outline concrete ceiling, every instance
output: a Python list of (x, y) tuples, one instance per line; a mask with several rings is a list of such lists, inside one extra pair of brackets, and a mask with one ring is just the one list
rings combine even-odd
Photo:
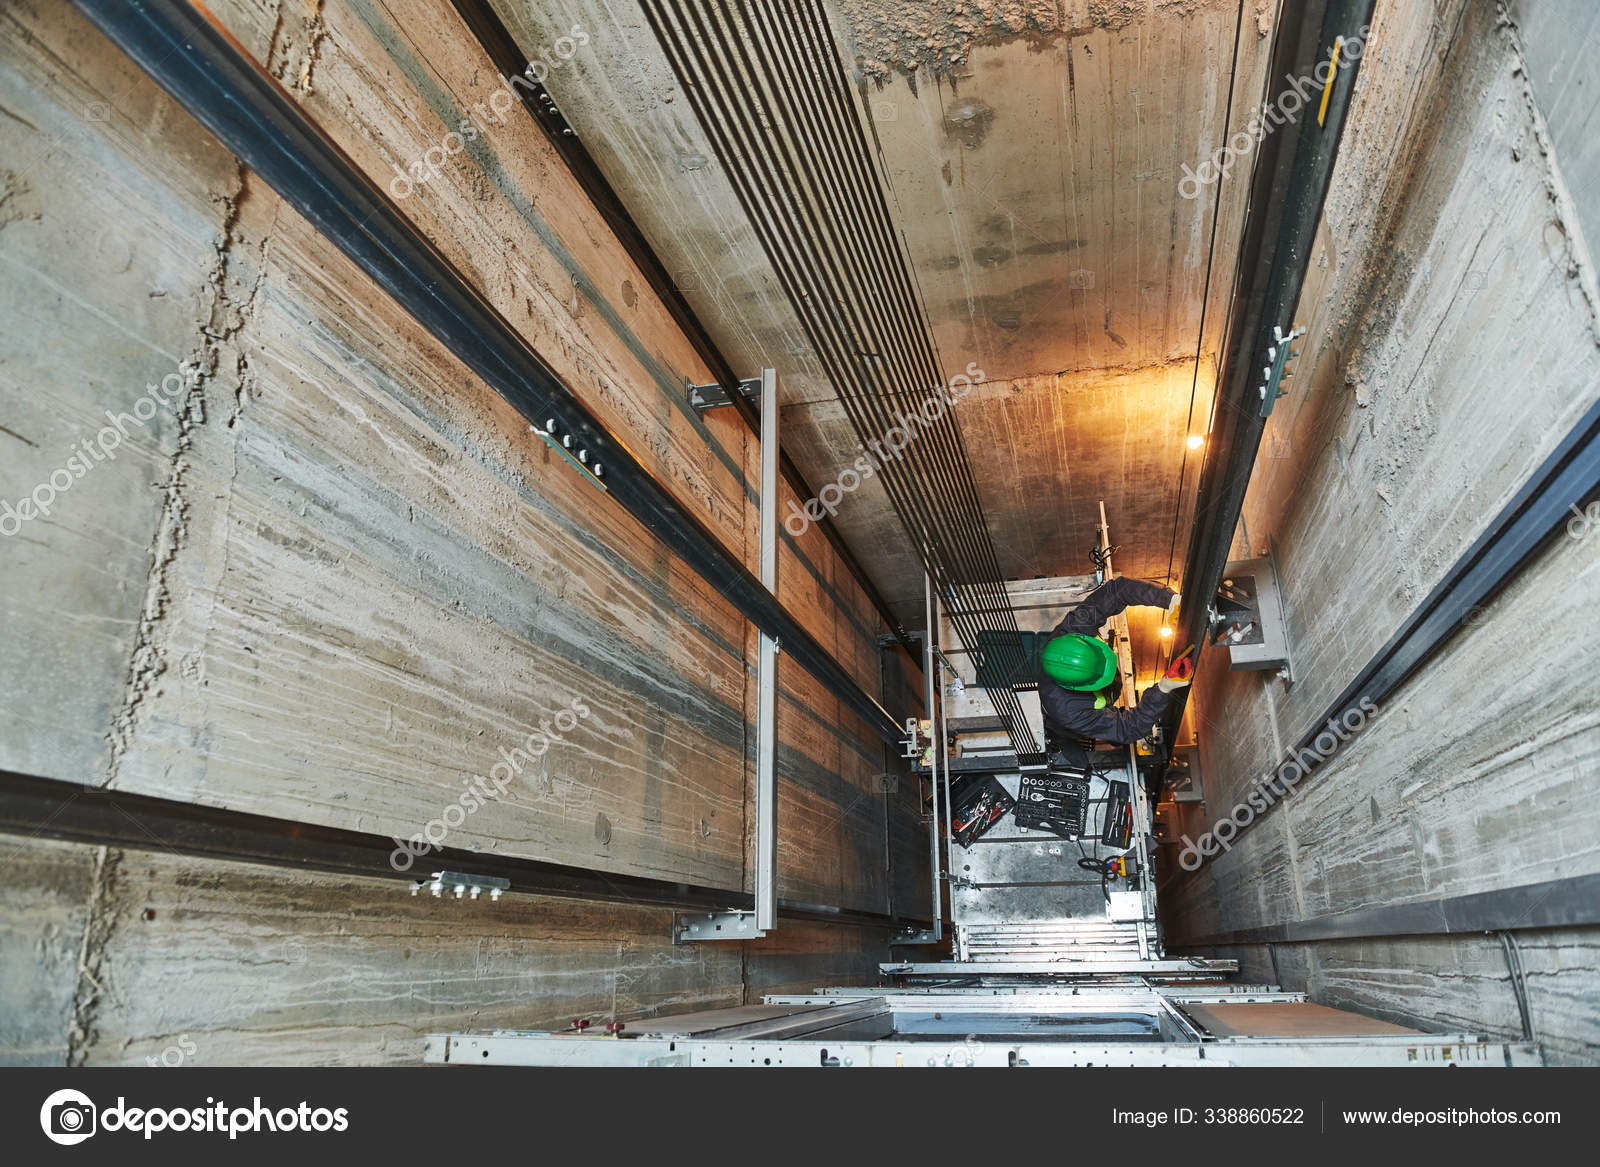
[(1179, 163), (1192, 162), (1211, 121), (1221, 122), (1238, 11), (1237, 2), (1084, 5), (1084, 18), (1074, 23), (1053, 3), (925, 3), (837, 0), (840, 48), (854, 68), (938, 343), (953, 367), (974, 360), (996, 381), (1084, 369), (1141, 369), (1195, 358), (1212, 200), (1181, 197)]
[[(1271, 10), (1260, 1), (1186, 0), (828, 0), (829, 25), (875, 155), (873, 161), (947, 377), (975, 365), (984, 381), (955, 411), (1003, 573), (1018, 578), (1087, 572), (1100, 500), (1105, 502), (1122, 572), (1165, 580), (1175, 541), (1181, 558), (1198, 461), (1185, 438), (1205, 430), (1242, 208), (1243, 181), (1184, 197), (1183, 176), (1223, 142), (1232, 79), (1235, 120), (1261, 90)], [(546, 84), (734, 367), (743, 373), (771, 363), (783, 374), (784, 444), (814, 487), (834, 480), (862, 448), (677, 79), (635, 0), (493, 0), (529, 59), (576, 24), (588, 32), (589, 45), (547, 76)], [(870, 480), (840, 507), (835, 522), (891, 605), (910, 627), (921, 625), (921, 573), (883, 489)], [(1152, 623), (1134, 622), (1141, 662), (1154, 662)], [(1201, 337), (1208, 276), (1212, 291)]]

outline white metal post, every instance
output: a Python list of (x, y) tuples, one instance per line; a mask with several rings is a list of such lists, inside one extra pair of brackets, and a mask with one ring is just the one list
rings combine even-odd
[[(950, 887), (948, 880), (955, 871), (953, 816), (951, 796), (950, 763), (946, 752), (947, 742), (947, 728), (945, 723), (944, 690), (939, 671), (942, 654), (941, 622), (942, 608), (936, 588), (932, 590), (929, 634), (933, 672), (934, 706), (931, 711), (933, 740), (933, 774), (942, 791), (945, 832), (944, 854), (945, 860), (942, 871), (936, 868), (935, 879), (945, 876), (946, 887)], [(953, 890), (947, 890), (951, 905), (953, 914)], [(936, 929), (942, 926), (936, 920)]]
[[(757, 781), (756, 794), (756, 866), (754, 888), (757, 930), (770, 931), (776, 927), (777, 886), (776, 821), (776, 783), (775, 779), (778, 643), (763, 631), (760, 636), (758, 665)], [(761, 372), (760, 419), (760, 473), (759, 574), (762, 585), (776, 596), (777, 553), (779, 414), (776, 371), (768, 367)]]
[[(1130, 793), (1130, 802), (1134, 819), (1133, 839), (1136, 858), (1141, 874), (1140, 892), (1143, 917), (1136, 924), (1139, 959), (1149, 959), (1152, 953), (1151, 936), (1147, 920), (1154, 916), (1153, 881), (1145, 834), (1146, 825), (1149, 821), (1148, 799), (1139, 773), (1137, 747), (1130, 743), (1128, 747)], [(1122, 707), (1131, 709), (1136, 705), (1135, 676), (1131, 667), (1131, 643), (1125, 615), (1119, 615), (1114, 622), (1119, 629), (1129, 656), (1130, 666), (1124, 669), (1120, 651), (1118, 655), (1118, 666), (1123, 675)], [(1102, 499), (1099, 504), (1100, 524), (1100, 544), (1105, 581), (1116, 578), (1110, 556), (1111, 546), (1105, 505)]]
[(935, 709), (938, 686), (935, 650), (935, 630), (934, 587), (931, 575), (925, 575), (925, 624), (924, 644), (925, 710), (933, 743), (930, 749), (929, 782), (932, 798), (929, 817), (932, 918), (932, 939), (942, 939), (942, 917), (943, 911), (939, 832), (940, 810), (940, 745), (935, 718)]

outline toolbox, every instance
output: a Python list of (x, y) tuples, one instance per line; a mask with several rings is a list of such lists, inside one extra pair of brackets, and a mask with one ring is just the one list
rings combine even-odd
[(1086, 773), (1049, 770), (1041, 773), (1026, 773), (1021, 776), (1014, 814), (1018, 825), (1027, 829), (1047, 831), (1067, 840), (1082, 836), (1086, 818), (1090, 781)]
[(951, 835), (963, 847), (969, 847), (1003, 818), (1016, 802), (994, 776), (966, 776), (952, 783), (950, 788), (951, 810)]

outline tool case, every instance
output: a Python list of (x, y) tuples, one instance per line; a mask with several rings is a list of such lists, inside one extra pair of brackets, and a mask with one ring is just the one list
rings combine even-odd
[(1046, 831), (1066, 839), (1075, 839), (1083, 834), (1086, 819), (1090, 781), (1087, 774), (1052, 769), (1041, 773), (1026, 773), (1021, 776), (1014, 815), (1018, 825), (1026, 829)]
[(1008, 813), (1016, 802), (994, 776), (964, 776), (950, 785), (951, 811), (951, 834), (955, 841), (963, 847), (970, 847)]

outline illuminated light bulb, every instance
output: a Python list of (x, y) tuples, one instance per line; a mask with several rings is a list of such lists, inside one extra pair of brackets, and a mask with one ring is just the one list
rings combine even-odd
[(1204, 443), (1204, 436), (1197, 434), (1191, 434), (1186, 441), (1190, 449), (1199, 449)]
[(1163, 625), (1160, 630), (1160, 636), (1164, 638), (1170, 638), (1173, 634), (1173, 629), (1169, 626)]

